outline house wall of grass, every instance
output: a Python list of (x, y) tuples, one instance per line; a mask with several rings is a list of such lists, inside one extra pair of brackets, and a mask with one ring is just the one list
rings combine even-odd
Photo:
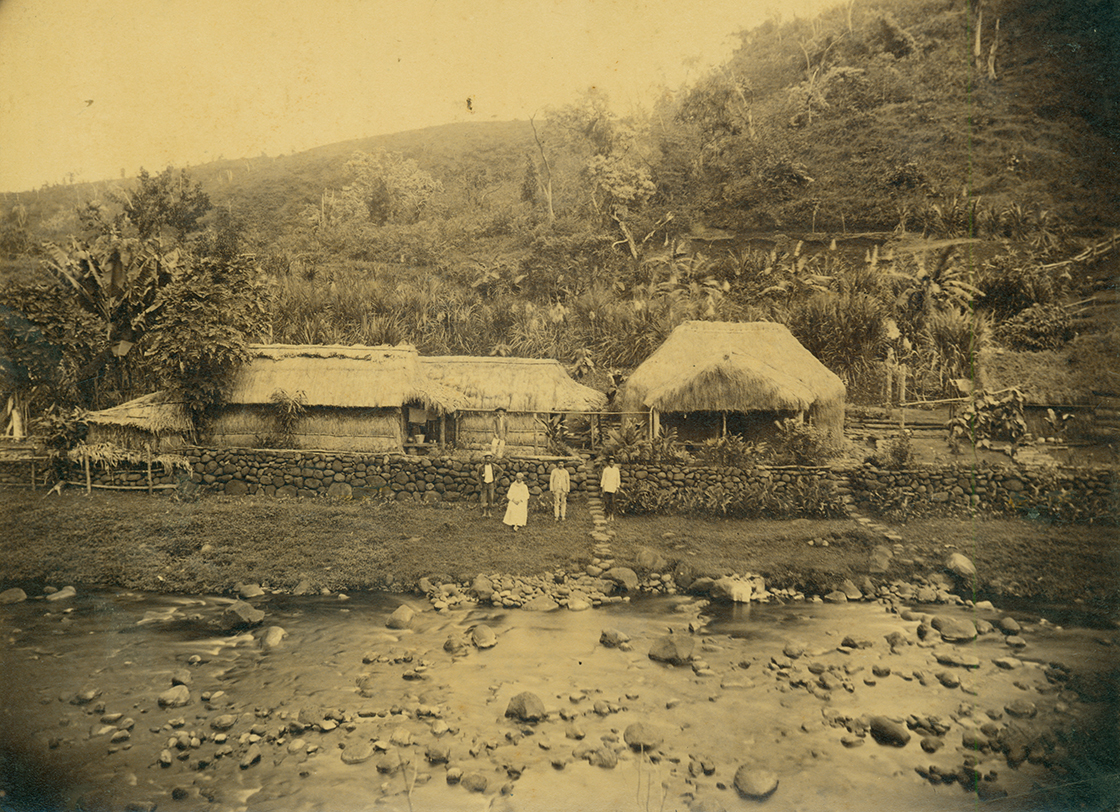
[(252, 448), (266, 446), (299, 449), (316, 449), (375, 452), (400, 451), (402, 447), (403, 429), (400, 408), (352, 408), (308, 407), (287, 437), (283, 426), (278, 422), (275, 409), (264, 405), (237, 405), (227, 407), (211, 422), (206, 433), (207, 442), (215, 446), (233, 448)]

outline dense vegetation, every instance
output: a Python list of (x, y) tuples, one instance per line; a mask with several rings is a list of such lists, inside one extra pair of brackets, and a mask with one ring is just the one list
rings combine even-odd
[(1085, 290), (1087, 265), (1062, 262), (1115, 227), (1120, 174), (1110, 157), (1117, 144), (1117, 29), (1107, 2), (895, 0), (881, 5), (847, 2), (813, 20), (773, 21), (745, 33), (731, 59), (696, 84), (664, 97), (646, 117), (619, 118), (594, 91), (539, 121), (448, 126), (320, 148), (297, 155), (229, 161), (122, 182), (50, 188), (4, 197), (0, 240), (8, 285), (0, 294), (5, 392), (18, 392), (31, 413), (72, 406), (103, 407), (161, 386), (187, 394), (200, 413), (219, 396), (218, 385), (253, 340), (298, 343), (411, 343), (426, 353), (557, 357), (577, 375), (601, 386), (645, 358), (677, 324), (686, 319), (779, 320), (846, 381), (855, 399), (875, 397), (884, 363), (906, 363), (917, 391), (934, 394), (971, 375), (976, 352), (990, 341), (1025, 350), (1061, 348), (1077, 334), (1064, 303)]

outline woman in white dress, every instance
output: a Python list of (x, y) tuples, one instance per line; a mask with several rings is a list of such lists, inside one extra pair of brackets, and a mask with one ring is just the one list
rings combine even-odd
[(524, 479), (524, 473), (518, 473), (507, 494), (508, 504), (503, 520), (505, 524), (511, 526), (515, 532), (521, 527), (525, 526), (527, 522), (527, 512), (529, 496), (529, 491)]

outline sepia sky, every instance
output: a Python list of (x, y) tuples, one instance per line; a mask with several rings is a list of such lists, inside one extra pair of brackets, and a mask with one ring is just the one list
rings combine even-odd
[(69, 180), (100, 180), (173, 165), (200, 164), (214, 159), (284, 154), (328, 143), (456, 121), (520, 119), (569, 102), (590, 85), (605, 89), (620, 112), (650, 103), (661, 87), (675, 87), (725, 58), (735, 43), (732, 33), (773, 17), (807, 16), (837, 0), (341, 0), (0, 0), (0, 191), (16, 191)]

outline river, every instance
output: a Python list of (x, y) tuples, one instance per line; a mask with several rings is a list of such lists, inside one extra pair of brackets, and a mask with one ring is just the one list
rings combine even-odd
[[(680, 597), (635, 600), (588, 611), (531, 612), (480, 607), (436, 613), (421, 598), (384, 594), (302, 597), (271, 596), (253, 602), (267, 614), (260, 628), (228, 634), (213, 630), (229, 599), (103, 591), (50, 602), (38, 598), (0, 607), (0, 809), (225, 810), (634, 810), (967, 810), (1111, 809), (1120, 795), (1116, 778), (1120, 636), (1110, 624), (1060, 625), (1021, 609), (1011, 613), (1022, 626), (1013, 647), (998, 629), (959, 646), (918, 636), (918, 624), (876, 603), (719, 606)], [(691, 663), (675, 666), (649, 659), (650, 644), (671, 630), (694, 645)], [(734, 785), (743, 764), (778, 786), (761, 800), (744, 797)], [(505, 717), (512, 696), (535, 693), (548, 715), (539, 722)], [(917, 607), (941, 618), (1002, 620), (1007, 615), (994, 609)], [(641, 721), (660, 741), (644, 752), (626, 746), (627, 729)], [(403, 600), (420, 610), (406, 630), (387, 629), (386, 618)], [(905, 744), (868, 731), (872, 717), (893, 718)], [(497, 644), (483, 650), (462, 641), (479, 624), (494, 630)], [(164, 707), (158, 700), (177, 681), (188, 704)], [(622, 649), (599, 644), (604, 628), (631, 638)], [(282, 627), (283, 639), (261, 646), (269, 627)]]

